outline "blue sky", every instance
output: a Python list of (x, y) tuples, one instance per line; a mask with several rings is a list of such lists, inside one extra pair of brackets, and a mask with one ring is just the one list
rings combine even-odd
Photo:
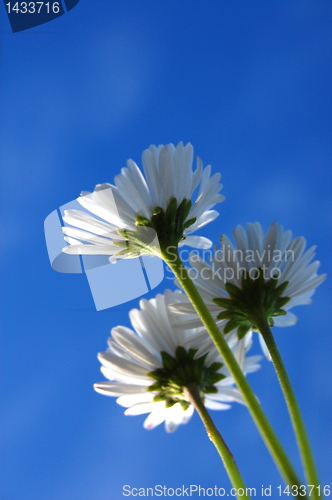
[[(141, 152), (151, 144), (190, 141), (204, 162), (223, 174), (225, 202), (218, 206), (220, 217), (201, 232), (217, 243), (221, 233), (229, 234), (238, 223), (260, 221), (266, 230), (273, 219), (298, 236), (305, 236), (309, 245), (317, 245), (317, 258), (322, 262), (321, 271), (330, 274), (331, 195), (331, 94), (332, 4), (328, 1), (225, 1), (111, 2), (82, 0), (71, 12), (45, 25), (12, 35), (4, 7), (1, 12), (2, 64), (2, 241), (3, 323), (1, 339), (2, 461), (1, 496), (2, 500), (119, 500), (124, 486), (149, 487), (159, 484), (171, 487), (194, 484), (229, 488), (229, 482), (213, 447), (207, 439), (197, 415), (173, 435), (167, 435), (162, 426), (150, 432), (143, 430), (143, 417), (125, 417), (113, 398), (107, 398), (93, 392), (92, 383), (103, 380), (96, 354), (105, 349), (110, 329), (119, 324), (128, 325), (128, 310), (138, 306), (138, 299), (117, 307), (96, 312), (85, 276), (56, 273), (50, 268), (42, 225), (49, 212), (76, 198), (82, 190), (93, 190), (96, 183), (111, 182), (129, 157), (140, 163)], [(300, 321), (292, 328), (275, 329), (275, 335), (296, 390), (317, 459), (322, 485), (331, 483), (331, 427), (332, 395), (330, 321), (331, 287), (329, 278), (315, 293), (312, 305), (295, 309)], [(212, 414), (237, 460), (248, 486), (255, 487), (283, 484), (245, 408), (235, 404), (230, 411)], [(272, 366), (264, 359), (261, 370), (249, 379), (295, 465), (301, 470), (295, 443)], [(149, 297), (174, 285), (166, 279)], [(251, 352), (260, 352), (256, 341)]]

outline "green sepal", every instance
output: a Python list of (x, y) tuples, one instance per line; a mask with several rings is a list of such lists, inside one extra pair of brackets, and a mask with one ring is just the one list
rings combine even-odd
[(239, 339), (241, 340), (247, 333), (250, 329), (251, 328), (251, 324), (249, 323), (245, 323), (240, 325), (237, 332), (238, 338)]
[(182, 225), (184, 220), (185, 221), (190, 211), (192, 203), (191, 200), (183, 199), (178, 208), (176, 216), (179, 221), (181, 220)]
[(149, 391), (160, 391), (162, 389), (162, 385), (158, 382), (157, 382), (153, 384), (146, 389)]
[(189, 408), (190, 404), (190, 403), (184, 400), (180, 400), (179, 402), (183, 410), (184, 411), (185, 411)]
[(173, 197), (170, 202), (166, 210), (165, 215), (165, 224), (167, 228), (168, 228), (170, 232), (174, 232), (177, 208), (177, 198)]
[(117, 247), (129, 247), (129, 242), (127, 241), (120, 240), (118, 241), (113, 241), (112, 244)]
[(171, 370), (174, 368), (175, 364), (175, 359), (165, 351), (162, 351), (161, 354), (162, 360), (164, 367), (165, 367)]
[(276, 306), (280, 309), (281, 308), (289, 302), (291, 298), (289, 297), (281, 297), (279, 298), (278, 298), (276, 302)]
[(275, 278), (271, 278), (267, 283), (266, 281), (266, 285), (265, 285), (268, 292), (272, 292), (276, 289), (277, 281), (279, 281)]
[(228, 293), (232, 298), (236, 299), (236, 298), (241, 296), (241, 292), (242, 292), (240, 288), (231, 283), (227, 283), (226, 282), (225, 287)]
[(283, 316), (287, 314), (287, 311), (286, 311), (282, 309), (278, 309), (274, 311), (273, 316), (278, 316), (282, 315)]
[(289, 283), (288, 280), (280, 285), (275, 289), (275, 293), (276, 297), (280, 297), (286, 289)]
[(166, 408), (170, 408), (170, 407), (174, 406), (174, 403), (175, 405), (177, 401), (175, 401), (171, 399), (167, 399), (165, 404)]
[(136, 215), (135, 224), (137, 226), (146, 226), (151, 227), (151, 225), (150, 221), (146, 218), (140, 215), (138, 215), (137, 217)]
[(226, 377), (222, 374), (216, 373), (211, 373), (209, 377), (209, 381), (213, 384), (215, 384), (224, 378)]
[[(224, 366), (223, 363), (219, 362), (214, 362), (214, 364), (213, 362), (211, 366), (210, 364), (209, 371), (210, 369), (213, 373), (214, 372), (220, 369)], [(223, 377), (225, 377), (224, 375)]]
[(190, 348), (188, 352), (188, 356), (190, 360), (191, 359), (193, 360), (195, 355), (197, 351), (197, 349)]
[(219, 306), (227, 309), (232, 305), (232, 301), (231, 299), (221, 298), (215, 298), (211, 300), (215, 303), (215, 304)]
[(130, 253), (134, 253), (131, 251), (130, 250), (128, 245), (128, 248), (125, 249), (116, 253), (115, 258), (116, 256), (129, 255)]
[(162, 208), (158, 206), (156, 206), (155, 208), (154, 206), (153, 216), (157, 216), (162, 213), (164, 212)]
[(232, 319), (234, 315), (232, 311), (224, 311), (220, 313), (219, 313), (217, 317), (218, 320), (227, 319)]
[(187, 357), (187, 352), (184, 347), (180, 346), (178, 346), (175, 353), (175, 357), (178, 362), (185, 361)]
[(204, 365), (206, 358), (208, 355), (208, 353), (207, 353), (195, 360), (195, 363), (198, 368), (202, 368)]
[(162, 392), (160, 392), (160, 393), (155, 396), (154, 395), (153, 402), (155, 402), (165, 401), (165, 394)]
[(230, 333), (233, 330), (239, 327), (241, 323), (241, 320), (236, 318), (233, 318), (227, 323), (224, 329), (224, 334)]
[[(185, 220), (189, 212), (191, 205), (191, 201), (189, 200), (183, 199), (178, 208), (176, 213), (175, 224), (175, 232), (178, 236), (178, 237), (182, 239), (184, 230), (184, 226)], [(189, 210), (187, 210), (188, 205), (189, 206)], [(187, 204), (190, 203), (190, 205)]]
[(210, 393), (218, 393), (218, 389), (213, 385), (209, 385), (205, 387), (204, 393), (212, 394)]
[(128, 237), (128, 230), (124, 229), (117, 229), (117, 234), (125, 239), (129, 238)]
[[(186, 220), (188, 216), (192, 206), (192, 202), (190, 199), (186, 201), (185, 207), (182, 216), (184, 221)], [(195, 219), (196, 221), (196, 218)]]
[(192, 225), (196, 222), (197, 218), (192, 218), (185, 222), (183, 227), (185, 228), (183, 229), (186, 229)]

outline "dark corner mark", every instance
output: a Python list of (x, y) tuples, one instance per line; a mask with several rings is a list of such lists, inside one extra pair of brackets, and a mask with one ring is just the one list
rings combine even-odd
[(79, 0), (64, 0), (67, 12), (74, 8), (77, 4), (78, 4)]
[(35, 27), (53, 20), (61, 16), (72, 9), (78, 4), (79, 0), (59, 0), (37, 1), (23, 1), (3, 0), (4, 4), (13, 33), (19, 32), (25, 30)]

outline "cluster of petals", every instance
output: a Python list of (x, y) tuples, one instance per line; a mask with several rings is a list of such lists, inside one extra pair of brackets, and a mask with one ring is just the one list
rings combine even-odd
[(193, 172), (193, 146), (189, 143), (184, 146), (181, 141), (176, 147), (172, 144), (156, 146), (152, 145), (142, 153), (143, 173), (133, 160), (128, 160), (127, 164), (115, 178), (115, 185), (105, 183), (96, 186), (94, 193), (83, 192), (77, 201), (89, 212), (78, 210), (66, 210), (63, 219), (68, 226), (62, 228), (68, 245), (62, 250), (69, 254), (108, 255), (112, 258), (120, 251), (118, 244), (126, 239), (117, 231), (121, 230), (136, 231), (136, 218), (140, 216), (150, 220), (156, 207), (166, 210), (171, 200), (176, 197), (178, 207), (183, 200), (193, 200), (192, 206), (185, 221), (197, 220), (185, 230), (183, 244), (199, 248), (209, 248), (212, 244), (207, 238), (189, 235), (213, 220), (218, 216), (218, 212), (210, 209), (217, 203), (223, 201), (224, 196), (218, 193), (223, 186), (219, 183), (221, 175), (217, 173), (211, 177), (211, 165), (203, 167), (201, 159), (197, 158), (197, 168)]
[[(170, 407), (166, 407), (165, 401), (154, 401), (157, 392), (147, 390), (155, 381), (147, 374), (163, 366), (160, 352), (165, 352), (174, 357), (177, 347), (182, 346), (188, 349), (197, 349), (196, 358), (207, 354), (204, 362), (206, 367), (215, 362), (222, 362), (219, 354), (214, 345), (209, 345), (207, 332), (202, 330), (174, 328), (172, 314), (169, 308), (169, 304), (174, 304), (181, 300), (183, 293), (166, 290), (164, 295), (157, 295), (155, 299), (140, 301), (140, 309), (133, 309), (130, 313), (130, 318), (133, 329), (123, 326), (118, 326), (112, 329), (112, 336), (108, 341), (108, 348), (106, 352), (99, 353), (98, 357), (102, 365), (101, 371), (108, 381), (95, 384), (95, 390), (103, 394), (117, 397), (117, 403), (126, 408), (125, 415), (149, 414), (144, 423), (145, 429), (151, 429), (165, 421), (166, 432), (173, 432), (181, 424), (188, 423), (194, 411), (192, 404), (184, 411), (179, 402)], [(203, 395), (206, 407), (210, 409), (222, 410), (230, 408), (229, 403), (236, 401), (244, 404), (242, 395), (234, 385), (234, 381), (226, 367), (222, 366), (219, 372), (223, 374), (224, 378), (215, 384), (218, 392)], [(246, 354), (252, 343), (248, 336), (239, 342), (233, 337), (230, 346), (244, 373), (256, 371), (259, 367), (257, 363), (260, 357), (256, 356), (247, 357)]]
[[(275, 316), (274, 321), (275, 326), (291, 326), (297, 321), (297, 317), (289, 310), (295, 306), (311, 303), (311, 297), (315, 291), (316, 287), (324, 281), (326, 275), (318, 275), (319, 261), (312, 262), (315, 255), (314, 246), (305, 251), (306, 242), (303, 237), (292, 238), (292, 231), (284, 231), (283, 227), (275, 223), (271, 224), (265, 236), (260, 223), (247, 223), (246, 231), (240, 224), (233, 232), (235, 246), (226, 235), (221, 235), (221, 248), (208, 263), (195, 253), (190, 253), (189, 260), (191, 266), (188, 270), (212, 315), (216, 318), (223, 308), (212, 301), (217, 298), (227, 298), (226, 284), (231, 283), (241, 289), (242, 276), (245, 271), (254, 279), (256, 270), (261, 269), (266, 282), (273, 277), (278, 277), (277, 287), (288, 281), (288, 285), (281, 296), (290, 297), (289, 301), (283, 308), (287, 313), (283, 316)], [(171, 305), (173, 312), (182, 313), (177, 315), (177, 323), (182, 327), (191, 328), (201, 326), (200, 321), (187, 297), (183, 294), (181, 303)], [(223, 320), (219, 322), (220, 326), (225, 325), (227, 321)], [(267, 350), (263, 344), (265, 354)]]

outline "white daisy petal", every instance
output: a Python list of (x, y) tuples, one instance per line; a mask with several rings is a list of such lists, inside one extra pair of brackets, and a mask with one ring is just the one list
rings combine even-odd
[(191, 405), (190, 405), (187, 410), (186, 409), (183, 413), (182, 424), (185, 424), (189, 422), (193, 415), (194, 411), (194, 407)]
[[(88, 245), (79, 243), (73, 243), (69, 246), (64, 247), (62, 250), (64, 253), (72, 255), (115, 255), (119, 252), (119, 248), (111, 244), (107, 245), (103, 245), (97, 244), (99, 245), (90, 244)], [(73, 240), (74, 242), (78, 240)]]
[(116, 402), (121, 406), (126, 407), (124, 408), (129, 408), (135, 405), (140, 404), (151, 403), (153, 400), (154, 395), (150, 392), (146, 392), (144, 393), (139, 393), (127, 395), (123, 395), (119, 397), (118, 398)]
[(146, 394), (146, 386), (132, 385), (118, 382), (114, 383), (106, 382), (101, 382), (94, 384), (94, 388), (96, 391), (106, 395), (113, 396), (121, 396), (125, 394), (131, 395), (142, 394)]
[(279, 327), (287, 326), (291, 326), (295, 324), (298, 320), (297, 316), (293, 313), (289, 311), (287, 311), (286, 315), (284, 315), (278, 316), (273, 319), (275, 327), (276, 326), (281, 326)]
[(203, 249), (208, 249), (212, 247), (212, 241), (207, 238), (200, 236), (187, 236), (183, 241), (179, 243), (179, 247), (184, 246), (184, 245), (196, 248)]
[(141, 403), (135, 404), (131, 407), (126, 409), (125, 411), (125, 415), (138, 415), (152, 412), (155, 408), (157, 403), (152, 402), (150, 403)]
[(155, 367), (156, 366), (161, 365), (160, 359), (156, 356), (149, 346), (131, 330), (127, 328), (123, 327), (117, 327), (112, 329), (112, 335), (116, 342), (128, 351), (133, 355), (143, 360), (148, 364)]
[(170, 433), (174, 432), (183, 421), (184, 419), (184, 412), (180, 404), (178, 403), (177, 403), (171, 407), (166, 409), (165, 429), (169, 433)]
[(102, 374), (109, 380), (113, 381), (117, 381), (128, 384), (133, 385), (144, 386), (148, 387), (151, 383), (150, 377), (140, 377), (134, 373), (132, 374), (128, 372), (124, 372), (115, 368), (117, 367), (110, 367), (102, 366), (101, 369)]
[(261, 347), (264, 354), (266, 358), (270, 361), (272, 361), (272, 358), (264, 340), (261, 334), (259, 332), (258, 336)]
[(126, 375), (133, 375), (137, 377), (146, 376), (147, 371), (148, 367), (145, 368), (139, 365), (134, 361), (133, 362), (109, 352), (99, 353), (98, 358), (99, 360), (106, 368), (113, 369)]
[(240, 403), (245, 404), (244, 399), (242, 395), (238, 390), (238, 389), (231, 387), (220, 387), (220, 392), (213, 394), (213, 399), (217, 401), (226, 402), (231, 402), (236, 401)]
[(219, 402), (209, 398), (210, 397), (206, 397), (205, 400), (205, 404), (206, 408), (214, 410), (226, 410), (231, 408), (231, 405), (222, 403)]
[(165, 407), (164, 407), (159, 410), (153, 410), (145, 420), (143, 425), (145, 429), (150, 430), (154, 429), (155, 427), (159, 425), (163, 422), (165, 421), (166, 415)]

